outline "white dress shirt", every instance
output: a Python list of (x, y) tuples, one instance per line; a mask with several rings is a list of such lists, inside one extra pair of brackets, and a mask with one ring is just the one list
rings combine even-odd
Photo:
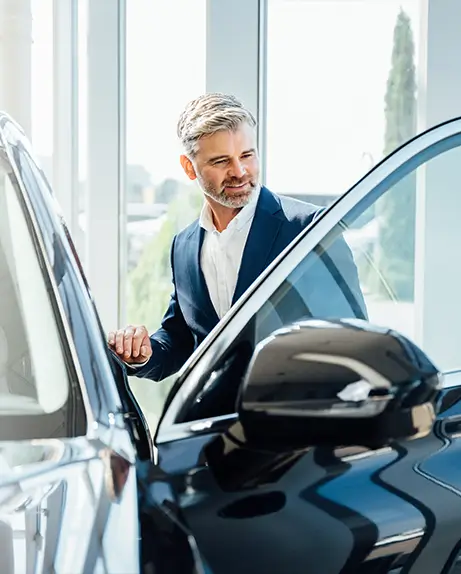
[(248, 204), (234, 217), (225, 230), (218, 232), (213, 222), (212, 214), (209, 204), (205, 202), (200, 215), (199, 224), (206, 231), (202, 247), (200, 260), (202, 270), (212, 303), (219, 318), (223, 317), (230, 308), (235, 290), (239, 271), (244, 249), (253, 219), (256, 207), (259, 191), (255, 190), (252, 198)]
[[(234, 217), (225, 230), (218, 232), (213, 222), (211, 210), (207, 201), (203, 206), (199, 220), (199, 225), (205, 229), (205, 235), (201, 250), (200, 261), (202, 270), (212, 303), (219, 318), (222, 318), (231, 306), (244, 249), (255, 213), (256, 206), (260, 191), (258, 188), (253, 192), (253, 196), (248, 204)], [(137, 364), (124, 363), (136, 370), (147, 364), (148, 360), (143, 363)]]

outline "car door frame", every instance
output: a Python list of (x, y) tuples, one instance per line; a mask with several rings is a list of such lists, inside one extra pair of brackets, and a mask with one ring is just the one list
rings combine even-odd
[(155, 434), (155, 443), (158, 444), (188, 436), (216, 431), (225, 428), (238, 417), (236, 413), (218, 417), (214, 417), (209, 420), (181, 423), (176, 421), (185, 405), (190, 403), (203, 385), (204, 376), (212, 370), (213, 366), (226, 351), (248, 322), (282, 282), (299, 264), (353, 208), (368, 197), (370, 204), (395, 183), (435, 156), (461, 145), (461, 116), (442, 123), (416, 136), (398, 148), (379, 163), (353, 186), (328, 207), (321, 211), (311, 224), (282, 252), (251, 286), (213, 330), (186, 363), (178, 374), (167, 400)]

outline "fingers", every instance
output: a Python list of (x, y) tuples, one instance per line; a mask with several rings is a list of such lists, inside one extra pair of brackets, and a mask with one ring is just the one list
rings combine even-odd
[(136, 326), (128, 325), (125, 329), (109, 332), (108, 337), (108, 343), (123, 360), (127, 362), (136, 362), (136, 358), (140, 362), (150, 358), (152, 351), (149, 336), (146, 327), (142, 326)]
[(128, 361), (132, 356), (132, 349), (133, 337), (136, 329), (129, 325), (125, 330), (123, 336), (123, 358)]
[(118, 355), (123, 356), (124, 356), (125, 352), (125, 330), (118, 330), (115, 334), (115, 350)]
[(141, 343), (140, 354), (143, 358), (148, 359), (151, 357), (152, 353), (152, 348), (151, 343), (147, 329), (145, 329), (144, 332), (144, 336)]
[(144, 354), (141, 349), (146, 337), (148, 338), (147, 329), (142, 326), (137, 326), (135, 330), (132, 341), (132, 354), (134, 358), (138, 358), (140, 354), (141, 355), (145, 355)]

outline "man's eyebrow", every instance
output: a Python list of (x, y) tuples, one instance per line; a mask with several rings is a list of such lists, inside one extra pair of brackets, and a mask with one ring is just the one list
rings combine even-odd
[[(222, 155), (218, 156), (214, 156), (208, 159), (208, 163), (213, 163), (220, 160), (227, 159), (228, 159), (229, 156), (225, 155)], [(255, 148), (250, 148), (250, 149), (243, 151), (241, 155), (245, 155), (251, 153), (255, 153)]]
[(208, 159), (208, 163), (212, 163), (219, 160), (224, 159), (228, 159), (228, 156), (226, 155), (222, 155), (218, 156), (213, 156)]

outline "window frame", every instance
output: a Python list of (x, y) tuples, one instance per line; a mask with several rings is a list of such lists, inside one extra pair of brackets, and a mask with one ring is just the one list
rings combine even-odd
[(249, 322), (262, 306), (261, 301), (266, 301), (278, 287), (301, 262), (357, 205), (365, 200), (368, 204), (365, 209), (397, 181), (430, 159), (449, 149), (453, 149), (461, 145), (461, 117), (457, 117), (440, 124), (414, 137), (385, 158), (316, 218), (274, 261), (261, 275), (213, 330), (179, 372), (169, 396), (157, 429), (155, 440), (158, 444), (183, 436), (203, 432), (203, 427), (209, 430), (216, 425), (228, 424), (237, 418), (236, 414), (188, 423), (177, 423), (176, 420), (186, 404), (190, 401), (200, 389), (203, 376), (209, 373)]

